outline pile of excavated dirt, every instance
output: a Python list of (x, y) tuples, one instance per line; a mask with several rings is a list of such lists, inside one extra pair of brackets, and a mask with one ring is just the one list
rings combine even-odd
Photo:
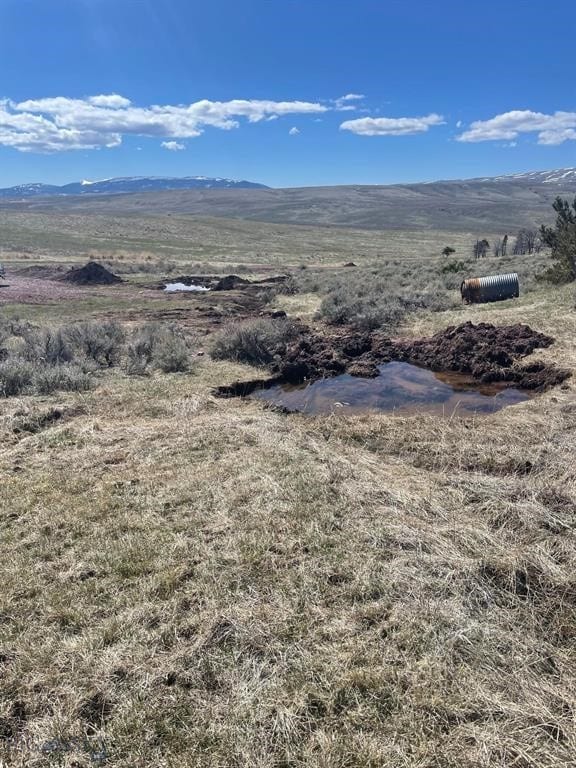
[(250, 281), (236, 275), (229, 275), (220, 279), (214, 286), (212, 290), (217, 291), (221, 291), (232, 290), (238, 287), (248, 284)]
[(450, 327), (428, 339), (423, 339), (403, 344), (397, 342), (396, 347), (402, 355), (401, 359), (436, 371), (445, 370), (465, 373), (482, 383), (499, 382), (511, 382), (522, 388), (540, 391), (561, 382), (569, 376), (568, 372), (540, 362), (534, 362), (524, 367), (517, 362), (539, 348), (549, 347), (555, 340), (551, 337), (535, 331), (525, 324), (501, 327), (483, 323), (476, 325), (468, 322), (462, 325)]
[[(265, 387), (281, 382), (297, 383), (336, 376), (343, 373), (366, 378), (378, 376), (378, 366), (394, 360), (407, 362), (439, 372), (448, 371), (468, 374), (480, 383), (507, 382), (516, 387), (540, 392), (561, 383), (571, 376), (571, 372), (540, 361), (522, 365), (518, 362), (536, 349), (550, 346), (555, 339), (533, 330), (527, 325), (518, 325), (499, 327), (484, 323), (477, 325), (468, 322), (458, 326), (452, 326), (428, 338), (412, 340), (393, 340), (377, 332), (322, 336), (302, 325), (295, 341), (280, 346), (275, 352), (275, 361), (270, 368), (273, 378), (267, 381)], [(215, 394), (221, 396), (245, 395), (264, 385), (260, 379), (253, 382), (244, 382), (216, 389)]]
[(64, 281), (72, 283), (76, 285), (110, 285), (122, 282), (122, 279), (107, 269), (97, 262), (89, 262), (83, 267), (70, 270), (61, 278)]

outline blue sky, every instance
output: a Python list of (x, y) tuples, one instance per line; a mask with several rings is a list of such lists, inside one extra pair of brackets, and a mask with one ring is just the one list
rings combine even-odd
[(251, 179), (275, 186), (388, 183), (479, 176), (576, 166), (576, 84), (573, 54), (576, 4), (563, 0), (545, 4), (539, 0), (433, 0), (49, 0), (0, 0), (0, 187), (35, 181), (55, 183), (130, 175), (201, 175)]

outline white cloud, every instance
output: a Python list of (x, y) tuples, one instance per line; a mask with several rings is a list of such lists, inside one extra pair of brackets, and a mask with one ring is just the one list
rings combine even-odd
[(427, 132), (431, 126), (446, 124), (443, 117), (436, 114), (429, 114), (431, 115), (421, 117), (379, 118), (362, 118), (346, 121), (340, 125), (340, 129), (350, 131), (356, 134), (366, 136), (396, 136), (409, 135)]
[(476, 142), (500, 140), (514, 140), (520, 135), (526, 133), (533, 133), (537, 134), (539, 145), (557, 145), (569, 140), (576, 140), (576, 112), (568, 112), (558, 111), (553, 114), (548, 114), (524, 110), (515, 110), (497, 115), (489, 120), (472, 122), (469, 128), (456, 139), (462, 142)]
[(357, 105), (350, 103), (356, 101), (361, 100), (365, 97), (361, 94), (349, 93), (333, 101), (334, 107), (337, 111), (353, 111), (357, 109)]
[(182, 143), (175, 141), (164, 141), (166, 142), (161, 142), (161, 146), (166, 149), (172, 151), (181, 151), (186, 149), (186, 145)]
[(300, 134), (300, 130), (296, 127), (292, 127), (289, 131), (289, 135), (293, 136), (298, 135)]
[(456, 124), (457, 129), (458, 128), (461, 128), (463, 124), (464, 123), (460, 120), (458, 120)]
[(289, 115), (317, 114), (327, 112), (330, 108), (322, 104), (302, 101), (243, 100), (237, 99), (225, 102), (202, 100), (186, 105), (156, 105), (137, 107), (124, 97), (117, 94), (91, 96), (80, 100), (64, 97), (44, 98), (17, 103), (7, 100), (0, 100), (0, 144), (25, 152), (52, 152), (76, 149), (89, 149), (119, 146), (124, 135), (155, 137), (170, 139), (188, 139), (200, 136), (207, 127), (231, 130), (239, 127), (241, 120), (254, 123)]
[(131, 101), (117, 94), (111, 94), (109, 95), (105, 95), (93, 96), (88, 99), (89, 103), (95, 106), (106, 107), (114, 109), (130, 107)]

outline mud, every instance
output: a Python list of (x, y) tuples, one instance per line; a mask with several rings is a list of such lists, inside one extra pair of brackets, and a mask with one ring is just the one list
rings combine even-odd
[[(398, 342), (395, 346), (401, 356), (397, 358), (437, 371), (444, 370), (470, 374), (481, 383), (510, 382), (524, 389), (543, 391), (564, 381), (570, 376), (570, 372), (542, 362), (535, 361), (522, 366), (518, 362), (539, 348), (546, 348), (553, 344), (554, 338), (535, 331), (525, 324), (499, 327), (484, 323), (476, 325), (469, 322), (458, 326), (452, 326), (430, 338), (407, 343)], [(388, 351), (387, 340), (383, 345)]]
[(242, 286), (250, 283), (250, 281), (236, 275), (229, 275), (222, 278), (213, 286), (212, 290), (217, 291), (226, 291), (235, 289)]
[(538, 349), (549, 347), (555, 340), (522, 324), (500, 327), (484, 323), (476, 325), (468, 322), (458, 326), (451, 326), (431, 337), (413, 340), (394, 340), (380, 333), (350, 334), (323, 336), (302, 325), (297, 340), (274, 350), (275, 361), (270, 367), (273, 379), (237, 383), (214, 390), (214, 394), (223, 397), (249, 394), (256, 389), (274, 386), (280, 382), (292, 384), (337, 376), (345, 373), (364, 378), (373, 378), (379, 375), (379, 365), (393, 361), (407, 362), (437, 372), (465, 373), (480, 384), (500, 383), (535, 392), (541, 392), (566, 380), (571, 372), (537, 360), (522, 366), (520, 360)]
[[(258, 280), (251, 280), (232, 274), (222, 277), (211, 275), (185, 275), (177, 277), (171, 277), (169, 283), (181, 283), (185, 285), (196, 285), (206, 287), (216, 292), (242, 289), (274, 287), (287, 281), (288, 275), (277, 275), (271, 276)], [(156, 287), (164, 289), (166, 282), (162, 282)]]
[(89, 262), (82, 268), (72, 269), (62, 276), (63, 281), (83, 286), (90, 285), (110, 285), (123, 282), (122, 279), (98, 263), (96, 262)]

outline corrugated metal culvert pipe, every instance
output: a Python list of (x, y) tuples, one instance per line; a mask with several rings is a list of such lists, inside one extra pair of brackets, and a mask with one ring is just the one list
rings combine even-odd
[(463, 281), (461, 285), (461, 292), (462, 300), (467, 303), (479, 303), (496, 301), (519, 297), (519, 280), (517, 272), (508, 274), (471, 278)]

